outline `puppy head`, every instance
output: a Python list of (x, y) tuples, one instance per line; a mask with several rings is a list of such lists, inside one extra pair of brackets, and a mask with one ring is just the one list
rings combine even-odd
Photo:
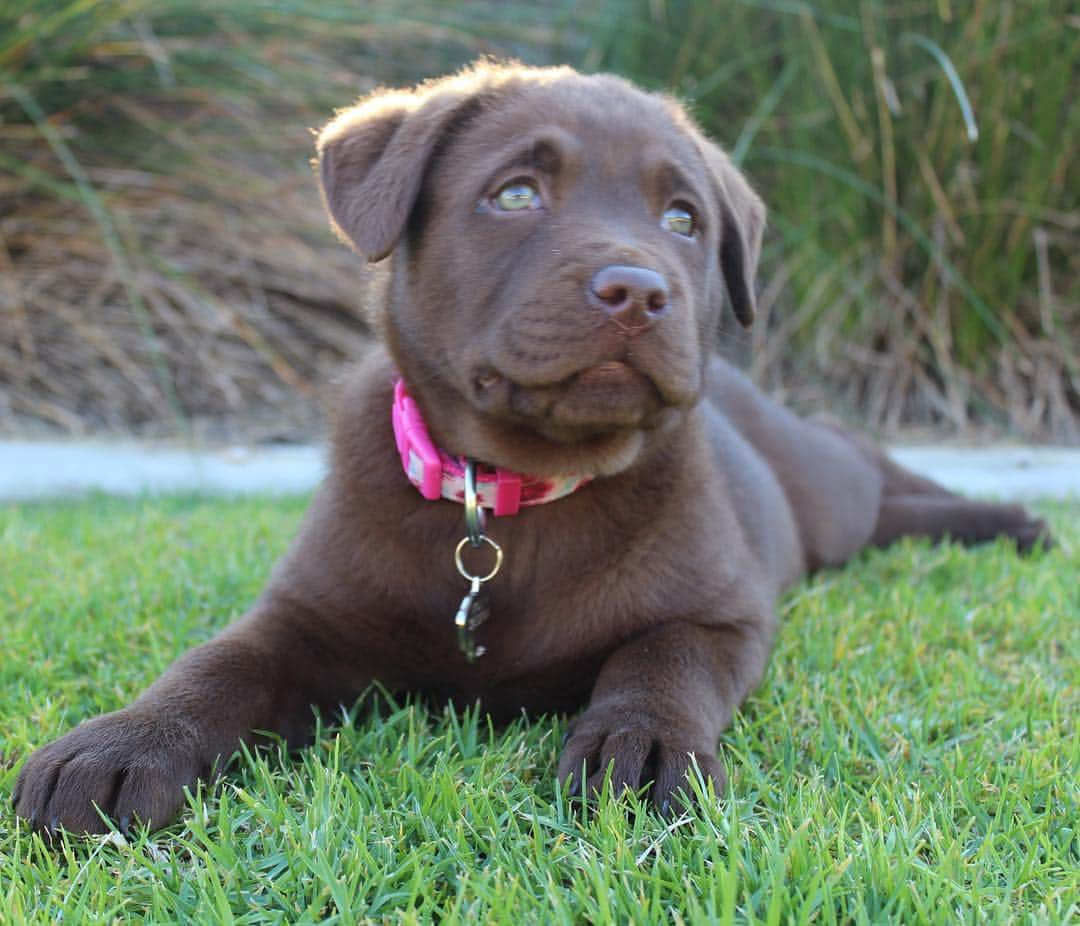
[(318, 137), (318, 164), (325, 202), (336, 232), (371, 261), (394, 254), (388, 296), (374, 320), (424, 410), (434, 436), (448, 451), (536, 475), (617, 473), (633, 464), (699, 401), (725, 287), (738, 321), (749, 326), (754, 316), (754, 279), (764, 225), (764, 206), (723, 152), (705, 138), (678, 104), (610, 76), (582, 76), (566, 68), (535, 69), (485, 64), (408, 92), (379, 92), (338, 115)]

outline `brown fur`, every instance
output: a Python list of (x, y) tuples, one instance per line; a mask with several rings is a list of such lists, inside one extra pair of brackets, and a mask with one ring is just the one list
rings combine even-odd
[[(808, 570), (840, 564), (862, 548), (911, 533), (975, 543), (1004, 533), (1025, 550), (1046, 534), (1021, 508), (967, 501), (897, 466), (862, 438), (796, 417), (761, 394), (743, 375), (711, 356), (725, 290), (744, 325), (754, 318), (753, 280), (764, 226), (763, 204), (723, 153), (704, 137), (672, 99), (642, 92), (614, 77), (486, 65), (412, 91), (377, 94), (340, 114), (319, 136), (319, 168), (328, 211), (340, 235), (372, 260), (394, 253), (384, 298), (372, 307), (372, 322), (383, 335), (341, 397), (330, 468), (294, 543), (247, 616), (179, 660), (128, 708), (86, 722), (25, 761), (14, 796), (18, 812), (40, 828), (101, 831), (94, 803), (123, 826), (136, 817), (160, 826), (177, 813), (183, 791), (262, 729), (302, 743), (310, 732), (312, 704), (328, 711), (359, 697), (371, 683), (482, 704), (496, 716), (586, 708), (573, 724), (557, 774), (592, 788), (610, 765), (616, 786), (645, 787), (661, 807), (681, 785), (692, 757), (720, 785), (724, 774), (715, 753), (718, 736), (765, 671), (779, 594)], [(488, 654), (470, 665), (458, 650), (451, 620), (464, 589), (450, 556), (464, 528), (459, 504), (427, 501), (405, 480), (395, 451), (389, 411), (395, 370), (403, 372), (437, 442), (450, 452), (536, 475), (587, 473), (597, 478), (573, 496), (489, 522), (489, 533), (506, 549), (506, 565), (490, 586), (492, 618), (479, 633)], [(648, 327), (619, 325), (589, 286), (601, 267), (645, 267), (667, 280), (666, 306)], [(510, 213), (492, 207), (499, 186), (523, 176), (538, 188), (543, 208)], [(674, 200), (691, 204), (699, 227), (692, 238), (661, 227), (660, 216)]]

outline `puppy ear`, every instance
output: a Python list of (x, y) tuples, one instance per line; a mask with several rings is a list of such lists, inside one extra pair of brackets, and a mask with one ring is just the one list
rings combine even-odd
[(320, 133), (317, 140), (318, 166), (324, 201), (334, 231), (370, 261), (379, 261), (393, 250), (404, 229), (418, 195), (427, 163), (441, 137), (476, 94), (448, 87), (436, 93), (380, 92), (339, 113)]
[(765, 229), (766, 209), (761, 199), (753, 190), (745, 177), (725, 152), (708, 140), (703, 140), (703, 151), (717, 189), (718, 203), (722, 219), (720, 261), (726, 287), (737, 319), (745, 327), (750, 327), (755, 317), (756, 303), (754, 284)]

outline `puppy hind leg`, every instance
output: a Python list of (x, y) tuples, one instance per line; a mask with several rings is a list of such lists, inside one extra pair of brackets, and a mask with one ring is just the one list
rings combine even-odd
[(1050, 548), (1052, 540), (1048, 527), (1042, 519), (1031, 516), (1022, 506), (975, 501), (952, 495), (909, 494), (905, 495), (887, 495), (882, 499), (877, 525), (870, 543), (883, 548), (905, 535), (927, 537), (936, 543), (949, 539), (968, 545), (986, 542), (1002, 536), (1012, 539), (1020, 552), (1027, 553), (1039, 545)]
[(884, 496), (912, 496), (919, 495), (958, 499), (962, 498), (940, 484), (901, 465), (894, 460), (872, 440), (864, 435), (850, 430), (830, 416), (818, 414), (809, 419), (815, 424), (825, 428), (842, 437), (853, 445), (863, 456), (874, 464), (883, 477), (882, 492)]
[(882, 494), (877, 523), (869, 543), (882, 548), (907, 535), (928, 537), (935, 543), (947, 539), (970, 545), (990, 541), (999, 536), (1011, 537), (1020, 552), (1028, 552), (1039, 544), (1048, 548), (1053, 544), (1049, 529), (1043, 520), (1032, 516), (1021, 506), (974, 501), (957, 494), (938, 483), (899, 464), (867, 437), (848, 430), (833, 419), (818, 416), (813, 422), (842, 436), (876, 466), (882, 477)]

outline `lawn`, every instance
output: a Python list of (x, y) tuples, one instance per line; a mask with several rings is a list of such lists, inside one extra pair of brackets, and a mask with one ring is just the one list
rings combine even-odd
[(328, 717), (315, 747), (294, 756), (247, 754), (220, 786), (197, 797), (177, 825), (151, 836), (62, 839), (50, 849), (16, 820), (8, 802), (22, 756), (88, 716), (124, 705), (185, 648), (210, 636), (253, 598), (298, 521), (306, 500), (105, 499), (0, 508), (0, 837), (0, 922), (397, 923), (1066, 922), (1080, 913), (1077, 693), (1080, 620), (1080, 504), (1043, 506), (1061, 540), (1056, 550), (1021, 560), (1003, 543), (973, 551), (913, 543), (866, 555), (848, 569), (816, 576), (787, 596), (781, 637), (766, 680), (722, 741), (732, 783), (727, 795), (701, 795), (697, 808), (665, 821), (629, 798), (606, 798), (586, 817), (565, 800), (552, 780), (565, 718), (545, 718), (495, 731), (472, 711), (432, 713), (410, 703), (388, 705), (382, 716)]

